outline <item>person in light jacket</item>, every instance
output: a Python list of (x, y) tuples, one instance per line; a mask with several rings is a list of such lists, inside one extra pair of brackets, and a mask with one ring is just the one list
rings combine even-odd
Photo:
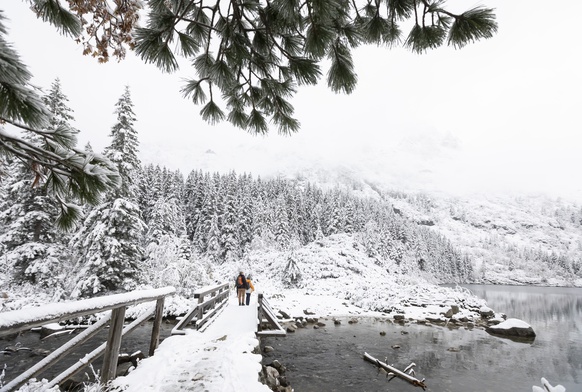
[(251, 280), (251, 275), (248, 275), (246, 279), (248, 284), (247, 283), (246, 298), (246, 305), (249, 306), (250, 304), (250, 300), (251, 294), (255, 289)]

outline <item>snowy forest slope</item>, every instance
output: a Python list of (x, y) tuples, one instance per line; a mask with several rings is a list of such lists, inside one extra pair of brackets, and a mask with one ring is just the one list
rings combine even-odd
[(545, 194), (509, 193), (489, 193), (456, 195), (438, 191), (398, 191), (385, 182), (371, 181), (347, 169), (331, 172), (320, 169), (302, 172), (296, 176), (304, 181), (312, 181), (323, 187), (337, 187), (348, 190), (354, 194), (379, 200), (390, 205), (398, 216), (443, 237), (453, 245), (455, 249), (470, 260), (472, 268), (471, 281), (477, 283), (552, 285), (582, 287), (582, 204), (567, 198), (553, 197)]
[(418, 195), (391, 193), (386, 197), (401, 213), (419, 224), (428, 225), (434, 230), (443, 235), (472, 260), (476, 280), (489, 283), (559, 285), (572, 285), (581, 286), (582, 254), (582, 206), (575, 203), (559, 199), (552, 199), (546, 196), (527, 196), (517, 197), (485, 196), (468, 199), (434, 197)]

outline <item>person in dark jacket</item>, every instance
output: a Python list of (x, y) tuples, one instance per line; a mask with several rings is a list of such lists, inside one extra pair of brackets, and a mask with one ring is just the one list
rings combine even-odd
[(239, 306), (244, 306), (245, 297), (247, 286), (247, 280), (242, 270), (240, 272), (235, 282), (236, 282), (237, 295), (239, 304)]

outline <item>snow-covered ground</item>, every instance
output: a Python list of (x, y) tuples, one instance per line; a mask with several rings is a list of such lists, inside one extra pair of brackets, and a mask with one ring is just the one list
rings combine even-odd
[[(480, 320), (480, 313), (488, 304), (465, 289), (445, 287), (432, 284), (429, 277), (406, 275), (394, 262), (376, 260), (369, 257), (358, 242), (357, 235), (341, 234), (324, 238), (306, 246), (292, 251), (256, 251), (237, 265), (225, 263), (215, 266), (211, 274), (218, 282), (233, 281), (239, 270), (251, 275), (257, 291), (263, 292), (276, 312), (281, 310), (293, 317), (304, 316), (306, 312), (313, 313), (315, 317), (366, 316), (394, 318), (396, 316), (416, 320), (446, 320), (444, 314), (454, 307), (458, 312), (451, 319), (470, 321)], [(156, 353), (156, 362), (146, 360), (131, 374), (114, 382), (123, 390), (134, 391), (171, 391), (180, 390), (188, 385), (189, 390), (228, 391), (237, 390), (232, 385), (253, 385), (255, 391), (268, 391), (267, 387), (259, 382), (260, 355), (252, 353), (259, 343), (254, 335), (256, 316), (248, 314), (257, 311), (252, 307), (241, 307), (231, 303), (218, 320), (203, 333), (195, 332), (166, 339)], [(188, 299), (175, 296), (167, 301), (170, 309), (179, 312), (188, 306)], [(141, 310), (139, 305), (129, 309), (127, 315), (136, 315)], [(12, 305), (20, 302), (10, 292)]]
[[(191, 391), (228, 392), (238, 390), (242, 384), (245, 390), (251, 392), (267, 392), (271, 390), (259, 380), (261, 355), (257, 352), (258, 342), (254, 334), (257, 316), (257, 297), (256, 293), (251, 296), (251, 306), (239, 307), (233, 293), (230, 297), (228, 305), (219, 313), (218, 318), (202, 331), (188, 331), (186, 335), (171, 336), (163, 341), (153, 357), (141, 361), (138, 367), (124, 377), (120, 377), (112, 382), (114, 392), (160, 392)], [(268, 301), (274, 309), (282, 309), (294, 316), (304, 315), (305, 309), (317, 316), (365, 316), (384, 317), (381, 312), (367, 311), (335, 296), (312, 293), (308, 295), (301, 290), (291, 289), (282, 294), (276, 295)], [(19, 391), (24, 392), (58, 392), (58, 390), (44, 388), (46, 381), (30, 383)], [(565, 391), (560, 385), (553, 387), (542, 377), (542, 385), (545, 389), (534, 386), (533, 391), (545, 390), (559, 392)], [(419, 307), (413, 307), (407, 316), (422, 318), (426, 309)], [(99, 392), (98, 386), (87, 386), (87, 392)]]
[[(135, 392), (155, 392), (194, 391), (229, 392), (236, 391), (243, 385), (246, 391), (256, 392), (271, 391), (268, 387), (260, 382), (259, 378), (261, 355), (256, 351), (259, 343), (255, 336), (257, 313), (257, 295), (253, 293), (250, 307), (240, 307), (232, 294), (228, 305), (215, 321), (204, 332), (190, 331), (184, 336), (174, 336), (165, 340), (156, 351), (154, 358), (143, 360), (138, 368), (125, 377), (120, 377), (113, 382), (116, 391)], [(276, 312), (281, 308), (292, 317), (305, 316), (305, 311), (313, 313), (313, 317), (365, 316), (388, 317), (384, 312), (368, 311), (334, 295), (313, 293), (309, 294), (297, 289), (289, 289), (283, 294), (274, 295), (267, 300)], [(405, 316), (422, 320), (427, 314), (442, 312), (442, 307), (435, 305), (424, 308), (419, 306), (410, 306)], [(435, 291), (434, 303), (450, 300), (450, 296), (440, 295)]]
[[(137, 368), (124, 377), (120, 377), (113, 381), (114, 391), (139, 392), (207, 391), (216, 392), (228, 392), (236, 390), (241, 385), (245, 385), (245, 390), (253, 392), (267, 392), (271, 390), (259, 380), (262, 356), (257, 351), (259, 343), (255, 335), (257, 315), (257, 293), (252, 295), (251, 306), (239, 307), (233, 293), (230, 297), (228, 305), (219, 314), (216, 320), (202, 331), (189, 330), (184, 336), (178, 335), (167, 338), (160, 345), (153, 357), (143, 360)], [(364, 309), (344, 299), (329, 293), (307, 293), (301, 289), (286, 289), (283, 294), (273, 294), (268, 301), (275, 311), (283, 310), (293, 317), (304, 316), (304, 310), (314, 314), (314, 317), (338, 317), (343, 316), (366, 317), (388, 317), (386, 313)], [(443, 308), (435, 304), (450, 300), (450, 296), (440, 294), (435, 290), (433, 301), (435, 305), (426, 307), (414, 306), (406, 307), (406, 317), (422, 319), (428, 314), (438, 314)], [(47, 391), (45, 381), (35, 381), (22, 388), (21, 392)]]
[(257, 296), (253, 295), (251, 306), (238, 306), (236, 299), (232, 294), (228, 304), (216, 320), (204, 332), (189, 330), (185, 336), (176, 335), (165, 339), (155, 353), (154, 357), (145, 360), (132, 372), (128, 376), (117, 378), (113, 383), (117, 390), (129, 392), (157, 392), (202, 391), (229, 392), (239, 390), (242, 385), (246, 391), (267, 392), (271, 390), (259, 381), (261, 355), (255, 351), (259, 344), (255, 336), (257, 315)]
[(289, 313), (293, 316), (302, 315), (305, 308), (313, 307), (316, 314), (324, 316), (331, 312), (336, 315), (349, 314), (360, 314), (387, 315), (400, 314), (416, 320), (428, 317), (437, 317), (449, 307), (456, 304), (459, 308), (459, 317), (476, 318), (480, 317), (479, 310), (486, 302), (464, 289), (438, 286), (419, 274), (412, 276), (404, 273), (395, 262), (370, 258), (358, 240), (357, 235), (341, 234), (327, 237), (293, 251), (267, 252), (256, 252), (238, 266), (221, 265), (215, 273), (225, 276), (235, 276), (239, 268), (253, 276), (253, 281), (258, 290), (262, 290), (274, 306)]

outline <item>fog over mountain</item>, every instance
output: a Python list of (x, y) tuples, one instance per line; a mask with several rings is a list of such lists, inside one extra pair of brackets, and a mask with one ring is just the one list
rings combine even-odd
[(242, 133), (225, 136), (218, 129), (216, 139), (230, 138), (231, 143), (222, 143), (211, 138), (193, 147), (181, 147), (178, 139), (169, 151), (167, 147), (146, 143), (141, 144), (141, 155), (144, 162), (164, 165), (174, 169), (179, 169), (185, 174), (194, 169), (209, 171), (227, 172), (233, 170), (239, 173), (246, 172), (263, 177), (281, 176), (287, 178), (299, 178), (318, 183), (355, 183), (372, 185), (381, 189), (414, 192), (425, 192), (464, 197), (479, 195), (546, 195), (553, 198), (560, 197), (572, 200), (582, 200), (582, 185), (576, 180), (574, 157), (561, 156), (563, 162), (549, 161), (543, 156), (532, 156), (525, 158), (512, 155), (510, 150), (503, 154), (496, 150), (488, 152), (467, 144), (452, 134), (431, 129), (426, 131), (406, 130), (399, 132), (386, 132), (382, 141), (376, 143), (363, 132), (356, 132), (346, 141), (338, 142), (331, 131), (325, 132), (325, 137), (310, 135), (308, 129), (290, 137), (272, 135), (267, 138), (255, 137)]

